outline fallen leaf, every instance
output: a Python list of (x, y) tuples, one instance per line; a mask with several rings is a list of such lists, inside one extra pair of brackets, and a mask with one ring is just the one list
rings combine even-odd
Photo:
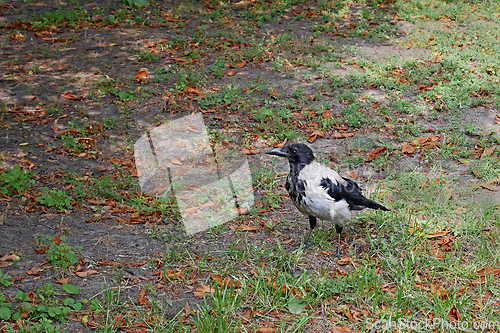
[(275, 333), (276, 331), (276, 329), (271, 327), (261, 327), (256, 330), (256, 333)]
[(182, 165), (182, 163), (179, 157), (173, 157), (175, 158), (170, 158), (170, 162), (173, 164), (178, 165)]
[(346, 326), (336, 326), (331, 328), (332, 333), (355, 333), (355, 331)]
[(456, 322), (461, 319), (462, 316), (461, 315), (456, 308), (457, 307), (452, 307), (449, 312), (448, 315), (448, 320), (452, 322)]
[(446, 300), (447, 296), (447, 291), (441, 286), (434, 283), (431, 283), (430, 285), (430, 289), (431, 293), (437, 297), (442, 299), (443, 301)]
[(384, 147), (380, 147), (374, 150), (369, 153), (368, 154), (365, 161), (367, 162), (372, 160), (380, 156), (383, 152), (387, 151), (387, 149), (384, 145)]
[(146, 71), (142, 70), (138, 72), (137, 72), (133, 77), (137, 79), (139, 82), (142, 79), (144, 79), (148, 77), (148, 75)]
[(143, 288), (138, 296), (138, 300), (136, 304), (138, 304), (140, 306), (147, 306), (148, 304), (148, 302), (146, 298), (145, 299), (146, 290), (144, 289)]
[(34, 252), (44, 254), (50, 247), (50, 245), (46, 246), (45, 248), (41, 249), (34, 249)]
[(68, 278), (63, 278), (61, 279), (55, 280), (54, 282), (58, 284), (70, 284), (70, 279)]
[(225, 75), (228, 76), (232, 76), (236, 75), (237, 71), (236, 73), (236, 70), (232, 69), (230, 69), (226, 71)]
[(322, 137), (324, 136), (324, 132), (318, 130), (314, 130), (309, 136), (308, 140), (306, 140), (310, 143), (313, 143), (317, 138), (318, 137)]
[(242, 154), (247, 155), (254, 155), (259, 154), (259, 151), (255, 149), (248, 149), (244, 148), (239, 150)]
[(286, 137), (282, 142), (274, 146), (276, 148), (280, 148), (284, 147), (288, 140)]
[(498, 146), (491, 146), (493, 147), (489, 147), (485, 149), (484, 150), (482, 154), (482, 157), (488, 157), (492, 155), (497, 147)]
[(241, 68), (245, 67), (246, 63), (246, 61), (242, 61), (240, 62), (235, 64), (235, 67), (240, 68)]
[(205, 94), (199, 91), (198, 88), (191, 86), (187, 86), (186, 88), (185, 86), (184, 92), (188, 93), (189, 94), (193, 94), (201, 96), (199, 97), (204, 97), (205, 95)]
[(444, 201), (447, 201), (451, 199), (452, 195), (452, 190), (447, 186), (446, 185), (443, 189), (443, 197)]
[(42, 268), (38, 267), (33, 267), (31, 268), (27, 271), (28, 276), (29, 275), (39, 276), (41, 274)]
[(354, 179), (359, 179), (359, 177), (356, 173), (348, 171), (345, 171), (348, 176)]
[(12, 255), (4, 255), (4, 256), (0, 258), (0, 261), (13, 261), (15, 262), (20, 261), (20, 257), (16, 255), (10, 254)]
[(335, 138), (346, 138), (354, 136), (356, 134), (353, 132), (332, 132), (330, 135)]
[(294, 241), (294, 239), (292, 238), (289, 239), (280, 243), (282, 245), (286, 245)]
[(415, 152), (415, 148), (409, 144), (407, 143), (402, 143), (402, 149), (401, 153), (404, 154), (413, 154)]
[(71, 100), (81, 100), (85, 98), (83, 97), (75, 97), (72, 93), (68, 91), (68, 92), (61, 94), (61, 97)]
[(194, 293), (193, 291), (194, 296), (200, 298), (204, 298), (205, 294), (211, 294), (215, 292), (216, 291), (212, 288), (208, 286), (201, 284), (196, 287)]
[(256, 232), (258, 230), (258, 226), (251, 226), (243, 224), (237, 227), (237, 229), (245, 231), (254, 232)]
[(343, 266), (348, 264), (351, 260), (352, 259), (348, 257), (344, 257), (344, 258), (338, 260), (338, 265)]
[(91, 275), (99, 273), (100, 272), (96, 269), (90, 269), (90, 270), (75, 272), (75, 276), (76, 275), (81, 278), (85, 278)]

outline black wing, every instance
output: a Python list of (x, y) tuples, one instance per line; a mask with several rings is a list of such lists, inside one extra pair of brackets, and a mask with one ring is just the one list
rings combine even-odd
[(345, 199), (348, 204), (351, 210), (361, 210), (365, 208), (380, 209), (386, 211), (390, 210), (372, 200), (371, 200), (364, 197), (360, 188), (355, 182), (349, 179), (342, 177), (347, 183), (344, 185), (333, 181), (329, 178), (326, 177), (321, 180), (320, 185), (326, 189), (329, 196), (338, 201)]

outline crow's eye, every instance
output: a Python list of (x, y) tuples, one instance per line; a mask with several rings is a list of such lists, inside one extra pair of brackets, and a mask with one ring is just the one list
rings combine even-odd
[(295, 154), (299, 153), (298, 152), (297, 149), (292, 149), (292, 153)]

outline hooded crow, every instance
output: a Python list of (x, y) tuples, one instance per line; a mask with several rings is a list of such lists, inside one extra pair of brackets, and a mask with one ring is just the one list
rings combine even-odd
[(378, 209), (385, 211), (390, 211), (385, 207), (364, 197), (360, 188), (356, 183), (349, 179), (342, 177), (335, 171), (330, 168), (315, 161), (312, 150), (305, 144), (296, 143), (280, 148), (276, 148), (264, 153), (287, 158), (291, 168), (286, 181), (286, 188), (294, 204), (300, 212), (309, 217), (310, 227), (309, 233), (304, 244), (307, 249), (309, 239), (315, 227), (318, 218), (325, 221), (333, 221), (338, 235), (338, 244), (335, 256), (340, 255), (340, 238), (346, 221), (351, 218), (351, 211), (367, 208)]

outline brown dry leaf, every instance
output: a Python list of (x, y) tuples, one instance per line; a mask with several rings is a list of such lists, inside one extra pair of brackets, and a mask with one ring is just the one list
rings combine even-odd
[(437, 297), (441, 298), (443, 301), (446, 300), (447, 296), (447, 292), (443, 287), (433, 283), (430, 284), (430, 289), (431, 293)]
[(500, 178), (496, 178), (496, 179), (491, 180), (487, 182), (483, 183), (479, 185), (481, 187), (489, 190), (492, 191), (496, 192), (500, 190), (500, 188), (492, 186), (493, 185), (500, 184)]
[(457, 307), (453, 307), (450, 310), (449, 314), (448, 312), (448, 320), (452, 322), (456, 322), (461, 319), (462, 316), (461, 315), (456, 308)]
[(146, 260), (142, 260), (144, 261), (136, 263), (132, 262), (120, 262), (124, 265), (126, 265), (138, 267), (143, 266), (149, 261)]
[(484, 150), (482, 156), (483, 157), (488, 157), (492, 155), (497, 147), (498, 146), (491, 146), (493, 147), (489, 147), (485, 149)]
[(338, 265), (343, 266), (348, 264), (351, 260), (352, 259), (348, 257), (344, 257), (344, 258), (338, 260)]
[(256, 333), (272, 333), (276, 332), (276, 329), (271, 327), (261, 327), (256, 330)]
[(147, 306), (148, 304), (148, 302), (146, 298), (145, 299), (146, 290), (144, 289), (143, 288), (138, 296), (138, 299), (137, 304), (140, 306)]
[(291, 238), (285, 241), (281, 242), (281, 245), (286, 245), (294, 241), (294, 240), (295, 239)]
[(348, 171), (345, 171), (348, 176), (354, 179), (359, 179), (359, 177), (356, 173)]
[(336, 326), (331, 328), (332, 332), (333, 333), (355, 333), (355, 331), (346, 326), (340, 326), (342, 327)]
[(206, 295), (214, 293), (215, 290), (212, 288), (208, 286), (201, 284), (196, 287), (194, 293), (193, 291), (194, 296), (200, 298), (204, 298), (204, 294), (208, 294)]
[(282, 142), (274, 146), (276, 148), (280, 148), (284, 147), (288, 140), (286, 137)]
[(446, 201), (450, 200), (452, 196), (452, 190), (447, 186), (446, 185), (443, 189), (443, 199)]
[(28, 276), (29, 275), (39, 276), (41, 274), (42, 268), (38, 267), (33, 267), (31, 268), (27, 271)]
[(239, 281), (226, 279), (227, 278), (222, 279), (221, 277), (211, 274), (212, 278), (217, 281), (220, 286), (222, 286), (231, 288), (241, 288), (242, 284)]
[(237, 229), (250, 232), (255, 232), (260, 228), (257, 226), (251, 226), (243, 224), (237, 227)]
[(144, 79), (148, 77), (148, 75), (146, 71), (142, 70), (138, 72), (132, 76), (138, 80)]
[(317, 138), (318, 137), (322, 137), (324, 136), (324, 132), (318, 130), (314, 130), (309, 136), (308, 140), (306, 140), (310, 143), (313, 143)]
[(232, 76), (236, 75), (237, 71), (236, 73), (236, 70), (232, 69), (230, 69), (226, 71), (225, 75), (228, 76)]
[(367, 162), (372, 160), (380, 156), (383, 152), (387, 151), (387, 149), (384, 145), (384, 147), (380, 147), (374, 150), (369, 153), (368, 154), (365, 161)]
[(61, 97), (71, 100), (77, 99), (78, 98), (74, 96), (71, 94), (72, 93), (68, 91), (68, 92), (61, 94)]
[(13, 261), (15, 262), (20, 261), (20, 257), (16, 255), (10, 254), (12, 255), (4, 255), (4, 256), (0, 258), (0, 261)]
[(241, 68), (245, 67), (246, 63), (246, 61), (242, 61), (240, 62), (235, 64), (235, 67), (240, 68)]
[(97, 274), (99, 271), (95, 269), (90, 269), (85, 271), (75, 272), (75, 276), (76, 275), (81, 278), (85, 278), (89, 276), (90, 275)]
[(254, 155), (259, 154), (259, 151), (255, 149), (248, 149), (244, 148), (239, 150), (242, 154), (247, 155)]
[(402, 143), (402, 149), (401, 153), (404, 154), (413, 154), (415, 152), (415, 148), (409, 144), (407, 143)]
[(170, 158), (170, 162), (173, 164), (178, 165), (182, 165), (182, 163), (179, 157), (173, 157), (175, 158)]
[(185, 216), (189, 215), (193, 213), (197, 210), (198, 210), (198, 207), (192, 207), (184, 209), (181, 213)]
[(490, 267), (486, 267), (476, 272), (481, 276), (499, 276), (500, 274), (500, 268), (495, 268), (495, 269)]
[(354, 136), (356, 134), (353, 132), (332, 132), (330, 135), (335, 138), (346, 138)]
[(56, 244), (59, 244), (60, 242), (60, 235), (57, 236), (53, 238), (52, 237), (52, 242)]
[(55, 280), (54, 282), (58, 284), (70, 284), (70, 279), (68, 278), (63, 278), (61, 279)]
[(205, 94), (199, 91), (198, 88), (192, 86), (188, 86), (184, 89), (184, 93), (185, 92), (189, 94), (193, 94), (201, 96), (199, 97), (204, 97), (205, 95)]
[(183, 280), (185, 276), (184, 277), (184, 272), (182, 271), (173, 270), (165, 269), (166, 276), (170, 279), (172, 280), (181, 279)]
[(44, 253), (50, 248), (50, 245), (48, 245), (48, 246), (42, 249), (34, 249), (34, 252), (43, 254)]

